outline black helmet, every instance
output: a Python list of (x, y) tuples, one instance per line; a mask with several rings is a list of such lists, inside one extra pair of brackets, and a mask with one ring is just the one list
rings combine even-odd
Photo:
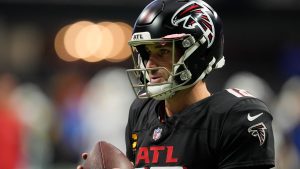
[[(216, 12), (206, 2), (199, 0), (155, 0), (146, 6), (136, 21), (134, 26), (132, 38), (129, 43), (133, 50), (133, 55), (135, 68), (127, 70), (129, 74), (133, 72), (138, 81), (134, 82), (130, 74), (130, 79), (138, 97), (143, 98), (152, 97), (156, 99), (165, 99), (171, 96), (177, 91), (193, 86), (197, 82), (204, 79), (213, 69), (220, 68), (224, 65), (225, 61), (223, 54), (223, 45), (224, 41), (222, 23)], [(149, 84), (147, 70), (143, 61), (148, 56), (144, 56), (142, 50), (138, 48), (147, 43), (161, 43), (168, 42), (173, 43), (174, 48), (179, 48), (183, 51), (179, 61), (173, 64), (172, 72), (170, 72), (170, 77), (166, 83), (158, 84)]]

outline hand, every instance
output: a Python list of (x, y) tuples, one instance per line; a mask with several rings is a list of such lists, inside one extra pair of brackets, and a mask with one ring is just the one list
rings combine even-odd
[[(88, 153), (82, 153), (81, 157), (82, 157), (83, 160), (86, 160), (88, 156)], [(76, 169), (84, 169), (82, 165), (78, 165)]]

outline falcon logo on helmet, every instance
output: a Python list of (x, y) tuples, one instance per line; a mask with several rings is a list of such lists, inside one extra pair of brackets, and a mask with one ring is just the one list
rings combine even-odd
[(210, 8), (207, 4), (202, 1), (201, 3), (196, 3), (198, 2), (191, 1), (183, 6), (178, 10), (176, 11), (171, 20), (171, 23), (175, 26), (179, 26), (180, 23), (182, 23), (182, 27), (186, 29), (195, 29), (199, 28), (203, 33), (204, 38), (205, 38), (208, 43), (207, 49), (208, 48), (213, 44), (215, 37), (215, 30), (213, 22), (209, 14), (210, 12), (214, 15), (216, 15), (217, 14), (208, 8)]
[(266, 137), (265, 130), (267, 129), (265, 125), (263, 125), (265, 124), (261, 122), (261, 123), (256, 124), (248, 128), (248, 131), (252, 136), (257, 137), (258, 137), (260, 144), (260, 146), (264, 144)]

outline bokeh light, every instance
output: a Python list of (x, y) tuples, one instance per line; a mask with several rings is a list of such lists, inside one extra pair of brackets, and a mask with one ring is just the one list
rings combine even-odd
[(101, 45), (101, 42), (103, 42), (101, 32), (98, 26), (94, 24), (90, 24), (92, 25), (88, 25), (82, 28), (77, 35), (77, 37), (75, 43), (75, 49), (78, 56), (80, 58), (85, 59), (83, 58), (88, 58), (94, 54)]
[(131, 50), (128, 44), (128, 42), (131, 38), (132, 27), (129, 25), (123, 22), (116, 22), (117, 26), (118, 24), (121, 29), (122, 29), (124, 37), (124, 42), (122, 42), (118, 45), (123, 46), (119, 49), (121, 50), (113, 57), (107, 58), (108, 61), (113, 62), (120, 62), (127, 59), (131, 54)]
[(64, 38), (64, 46), (67, 52), (72, 56), (76, 58), (81, 58), (77, 51), (79, 50), (77, 49), (76, 48), (76, 42), (78, 38), (78, 35), (82, 29), (88, 26), (93, 24), (92, 22), (86, 21), (80, 21), (73, 24), (69, 27), (65, 33)]
[(64, 37), (65, 33), (68, 29), (70, 26), (71, 25), (67, 25), (60, 29), (58, 33), (56, 34), (54, 47), (57, 54), (59, 58), (65, 61), (70, 62), (78, 60), (78, 58), (76, 58), (70, 55), (66, 50), (64, 43)]
[(97, 24), (89, 21), (78, 21), (78, 22), (68, 25), (62, 28), (57, 34), (55, 40), (55, 49), (58, 56), (63, 60), (68, 62), (77, 60), (81, 59), (87, 62), (98, 62), (105, 59), (110, 62), (120, 62), (125, 60), (129, 57), (131, 52), (128, 43), (131, 37), (132, 27), (126, 23), (122, 22), (116, 22), (104, 21)]

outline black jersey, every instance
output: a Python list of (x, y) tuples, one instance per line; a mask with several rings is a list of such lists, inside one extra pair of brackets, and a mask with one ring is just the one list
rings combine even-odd
[(251, 96), (243, 90), (233, 89), (227, 89), (202, 100), (190, 106), (181, 112), (174, 114), (172, 117), (164, 118), (164, 102), (152, 99), (136, 99), (131, 106), (126, 132), (127, 157), (134, 162), (136, 168), (151, 168), (194, 169), (224, 169), (239, 168), (255, 166), (265, 166), (270, 168), (274, 166), (274, 141), (272, 127), (272, 117), (266, 105), (260, 100)]

